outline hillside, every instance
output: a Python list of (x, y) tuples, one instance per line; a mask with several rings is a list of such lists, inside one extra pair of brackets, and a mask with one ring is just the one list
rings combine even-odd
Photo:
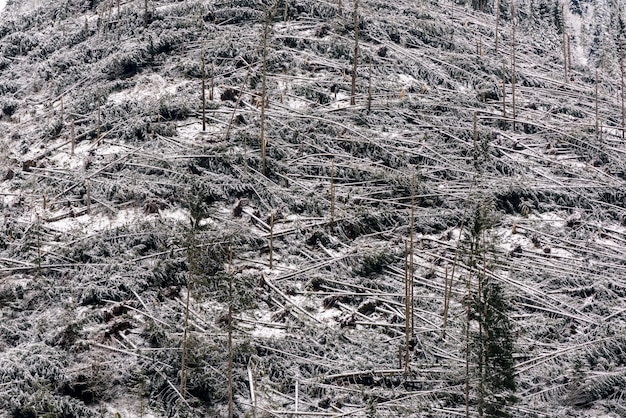
[(330, 416), (395, 417), (495, 416), (536, 417), (617, 417), (626, 415), (626, 154), (622, 55), (624, 5), (606, 0), (574, 1), (564, 7), (552, 0), (446, 1), (329, 1), (295, 0), (146, 1), (8, 0), (0, 15), (0, 187), (3, 222), (0, 228), (0, 417), (227, 417), (231, 390), (234, 417)]

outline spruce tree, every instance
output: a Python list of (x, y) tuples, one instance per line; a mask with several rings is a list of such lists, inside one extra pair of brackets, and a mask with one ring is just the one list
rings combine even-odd
[[(488, 202), (480, 202), (476, 206), (468, 223), (467, 234), (465, 238), (467, 251), (466, 265), (470, 272), (468, 279), (468, 320), (478, 324), (472, 333), (467, 333), (467, 384), (469, 390), (469, 380), (477, 381), (476, 389), (478, 413), (480, 417), (512, 417), (511, 407), (516, 401), (515, 392), (516, 388), (513, 357), (514, 341), (510, 317), (510, 306), (503, 289), (490, 272), (494, 267), (491, 255), (493, 251), (489, 231), (493, 225), (493, 215)], [(470, 362), (472, 369), (472, 380), (469, 374)]]

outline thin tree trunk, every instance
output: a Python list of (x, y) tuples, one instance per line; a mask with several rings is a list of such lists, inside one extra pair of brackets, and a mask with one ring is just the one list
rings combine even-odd
[(622, 109), (622, 139), (624, 139), (624, 123), (626, 118), (626, 114), (624, 111), (624, 53), (622, 41), (622, 37), (620, 35), (619, 42), (619, 66), (621, 81), (620, 90)]
[(76, 137), (75, 136), (75, 126), (74, 119), (71, 119), (70, 127), (71, 145), (71, 155), (74, 156), (75, 150)]
[(405, 240), (405, 348), (405, 365), (405, 375), (408, 375), (409, 370), (410, 356), (409, 351), (410, 329), (410, 304), (410, 296), (409, 285), (410, 269), (408, 259), (409, 257), (408, 252), (407, 243)]
[(232, 250), (232, 246), (229, 245), (229, 295), (228, 318), (228, 395), (228, 417), (233, 418), (233, 352), (232, 343), (233, 325), (232, 323), (233, 319), (233, 313), (232, 309), (233, 301), (233, 287)]
[(507, 116), (506, 109), (506, 82), (503, 78), (502, 83), (502, 105), (503, 121), (505, 130), (508, 125), (507, 121), (506, 120)]
[(86, 203), (87, 211), (88, 215), (90, 213), (91, 199), (91, 183), (89, 180), (87, 183), (86, 198)]
[(467, 299), (465, 331), (465, 387), (464, 391), (465, 401), (465, 406), (466, 418), (469, 418), (469, 405), (470, 401), (469, 396), (469, 366), (470, 358), (469, 360), (470, 350), (470, 343), (469, 339), (470, 335), (469, 330), (471, 309), (470, 311), (471, 295), (471, 270), (468, 275), (467, 284)]
[(214, 97), (214, 81), (215, 67), (214, 62), (212, 62), (211, 67), (211, 78), (210, 82), (209, 99), (211, 101), (213, 101)]
[(101, 132), (101, 98), (102, 97), (98, 96), (97, 101), (97, 142), (95, 142), (99, 145), (100, 144)]
[(270, 227), (269, 248), (269, 268), (272, 269), (273, 267), (273, 235), (274, 219), (274, 215), (275, 214), (271, 213), (270, 218)]
[(411, 209), (410, 232), (410, 266), (409, 270), (410, 278), (409, 276), (410, 288), (410, 305), (411, 327), (411, 335), (414, 335), (414, 317), (413, 313), (414, 289), (414, 229), (415, 207), (415, 173), (412, 177), (411, 188)]
[(36, 232), (37, 238), (37, 274), (39, 275), (41, 272), (41, 243), (40, 232), (41, 228), (40, 223), (40, 216), (41, 215), (37, 214), (37, 234)]
[(358, 56), (359, 34), (358, 28), (359, 24), (358, 7), (359, 2), (358, 0), (354, 0), (354, 34), (355, 38), (354, 49), (354, 56), (352, 72), (351, 87), (351, 105), (355, 105), (355, 99), (356, 81), (358, 62)]
[(202, 50), (201, 64), (202, 80), (202, 87), (201, 85), (202, 91), (202, 131), (205, 132), (206, 130), (206, 106), (205, 83), (205, 66), (204, 47)]
[(331, 165), (330, 192), (330, 210), (331, 224), (334, 224), (335, 216), (335, 184), (334, 180), (335, 174), (335, 168), (334, 159), (332, 159), (331, 161)]
[(144, 27), (147, 28), (148, 26), (149, 21), (148, 12), (148, 0), (145, 0), (144, 3)]
[(500, 6), (500, 0), (496, 0), (495, 11), (495, 51), (496, 55), (498, 53), (499, 37), (499, 26)]
[(196, 271), (196, 255), (195, 226), (192, 225), (192, 229), (190, 232), (187, 253), (188, 268), (187, 291), (185, 302), (185, 314), (182, 343), (181, 366), (181, 375), (180, 392), (182, 397), (184, 398), (186, 393), (186, 376), (187, 344), (189, 321), (189, 316), (190, 296), (192, 285)]
[(369, 69), (368, 86), (368, 96), (367, 107), (367, 111), (368, 115), (371, 111), (372, 97), (372, 58), (370, 57)]
[(263, 175), (265, 175), (267, 167), (266, 154), (266, 145), (267, 147), (265, 128), (265, 118), (266, 96), (266, 78), (267, 46), (267, 40), (270, 22), (269, 16), (266, 16), (266, 20), (263, 32), (263, 41), (262, 64), (262, 83), (261, 106), (261, 125), (260, 132), (261, 138), (262, 170)]
[(121, 21), (120, 4), (120, 0), (117, 0), (117, 22), (116, 26), (117, 32), (117, 39), (119, 40), (121, 36)]
[(600, 135), (600, 127), (598, 115), (598, 70), (596, 70), (596, 140), (599, 139)]
[(570, 33), (567, 33), (567, 41), (568, 61), (568, 67), (570, 79), (570, 81), (572, 77), (571, 74), (572, 63), (571, 48), (571, 37)]
[(567, 45), (566, 32), (563, 32), (563, 40), (562, 45), (564, 64), (564, 72), (565, 82), (567, 85), (569, 79), (568, 74), (568, 70), (567, 49)]
[(516, 97), (515, 93), (516, 81), (516, 65), (515, 42), (515, 11), (514, 4), (512, 1), (511, 6), (512, 23), (511, 50), (511, 61), (512, 73), (511, 77), (512, 97), (512, 111), (513, 127), (513, 131), (517, 130), (516, 129)]

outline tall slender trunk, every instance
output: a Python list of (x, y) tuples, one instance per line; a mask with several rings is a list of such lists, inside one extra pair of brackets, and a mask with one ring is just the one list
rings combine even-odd
[(272, 269), (273, 267), (273, 237), (274, 219), (274, 215), (275, 214), (271, 213), (270, 218), (270, 226), (269, 247), (269, 268)]
[(516, 64), (515, 41), (515, 9), (513, 1), (511, 4), (512, 25), (511, 48), (511, 62), (512, 72), (511, 76), (512, 100), (512, 111), (513, 127), (513, 131), (517, 130), (516, 129), (516, 96), (515, 92), (516, 84)]
[(358, 57), (359, 33), (359, 19), (358, 10), (359, 0), (354, 0), (354, 34), (355, 38), (354, 49), (354, 56), (352, 72), (351, 87), (351, 105), (355, 105), (355, 99), (356, 81), (358, 61)]
[(467, 285), (467, 291), (466, 295), (467, 299), (466, 303), (467, 305), (466, 310), (465, 333), (465, 386), (464, 390), (465, 402), (465, 406), (466, 418), (469, 418), (469, 405), (470, 401), (469, 396), (470, 380), (469, 382), (470, 344), (470, 334), (469, 329), (470, 325), (471, 305), (471, 287), (472, 271), (468, 272)]
[(187, 292), (185, 302), (185, 313), (182, 343), (181, 366), (181, 375), (180, 392), (182, 397), (184, 398), (186, 393), (186, 371), (187, 352), (188, 348), (187, 346), (189, 322), (189, 312), (191, 288), (194, 281), (194, 276), (196, 272), (196, 247), (195, 226), (192, 225), (187, 245), (188, 276), (187, 281)]
[(620, 88), (620, 92), (622, 108), (622, 139), (624, 139), (624, 124), (626, 117), (626, 113), (624, 113), (624, 53), (622, 41), (622, 37), (620, 35), (619, 42), (619, 69), (621, 81)]
[(412, 177), (411, 188), (411, 209), (410, 232), (410, 266), (409, 271), (410, 275), (409, 279), (410, 285), (410, 305), (411, 327), (411, 335), (414, 335), (414, 276), (414, 229), (415, 207), (415, 173)]
[(369, 67), (368, 86), (368, 96), (367, 107), (367, 111), (368, 115), (371, 111), (372, 97), (372, 58), (370, 57)]
[(205, 66), (204, 47), (202, 50), (201, 64), (202, 86), (201, 85), (202, 93), (202, 131), (205, 132), (206, 130), (206, 105), (205, 82)]
[(500, 0), (496, 0), (495, 11), (495, 51), (496, 55), (498, 53), (499, 39), (499, 26), (500, 6)]
[(145, 0), (144, 3), (144, 27), (148, 28), (147, 27), (149, 23), (148, 8), (148, 0)]
[(567, 33), (563, 32), (562, 50), (563, 54), (564, 71), (565, 83), (567, 84), (569, 80), (568, 74), (568, 70), (567, 49)]
[(405, 279), (404, 277), (405, 285), (405, 335), (405, 352), (404, 350), (405, 358), (404, 366), (405, 370), (405, 375), (408, 375), (409, 370), (410, 356), (409, 350), (410, 334), (410, 303), (410, 289), (409, 291), (410, 279), (409, 281), (410, 274), (409, 259), (407, 243), (405, 240)]
[(266, 91), (267, 87), (266, 83), (267, 61), (267, 41), (270, 23), (270, 17), (267, 15), (263, 33), (263, 40), (262, 63), (262, 82), (261, 105), (261, 124), (260, 133), (262, 165), (262, 172), (264, 176), (267, 170), (266, 151), (267, 143), (266, 138), (265, 125)]
[(233, 325), (233, 280), (232, 257), (233, 252), (231, 244), (229, 246), (229, 289), (228, 324), (228, 348), (227, 346), (228, 354), (228, 417), (233, 418), (233, 391)]
[(102, 97), (98, 96), (97, 101), (97, 142), (98, 146), (100, 144), (101, 136), (101, 98)]
[(596, 70), (596, 139), (600, 139), (600, 120), (598, 117), (598, 70)]
[(335, 198), (336, 200), (335, 191), (335, 166), (334, 159), (331, 160), (331, 164), (330, 191), (330, 210), (331, 224), (334, 224), (335, 216)]

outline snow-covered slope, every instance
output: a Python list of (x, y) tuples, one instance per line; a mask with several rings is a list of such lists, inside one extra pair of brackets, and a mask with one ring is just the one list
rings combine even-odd
[[(485, 396), (486, 376), (478, 353), (488, 334), (480, 318), (483, 312), (504, 311), (512, 327), (496, 324), (512, 341), (516, 400), (503, 409), (512, 416), (625, 416), (626, 257), (626, 156), (620, 59), (623, 5), (609, 1), (577, 2), (567, 9), (547, 0), (514, 2), (501, 0), (498, 20), (492, 2), (358, 1), (358, 62), (351, 105), (355, 23), (353, 2), (305, 0), (141, 1), (13, 1), (0, 13), (0, 191), (3, 221), (0, 227), (0, 408), (9, 416), (227, 416), (231, 380), (235, 416), (477, 416), (480, 405), (501, 400)], [(487, 285), (501, 290), (502, 305), (484, 307)], [(406, 311), (406, 278), (413, 276), (412, 305)], [(205, 86), (204, 129), (202, 90)]]

